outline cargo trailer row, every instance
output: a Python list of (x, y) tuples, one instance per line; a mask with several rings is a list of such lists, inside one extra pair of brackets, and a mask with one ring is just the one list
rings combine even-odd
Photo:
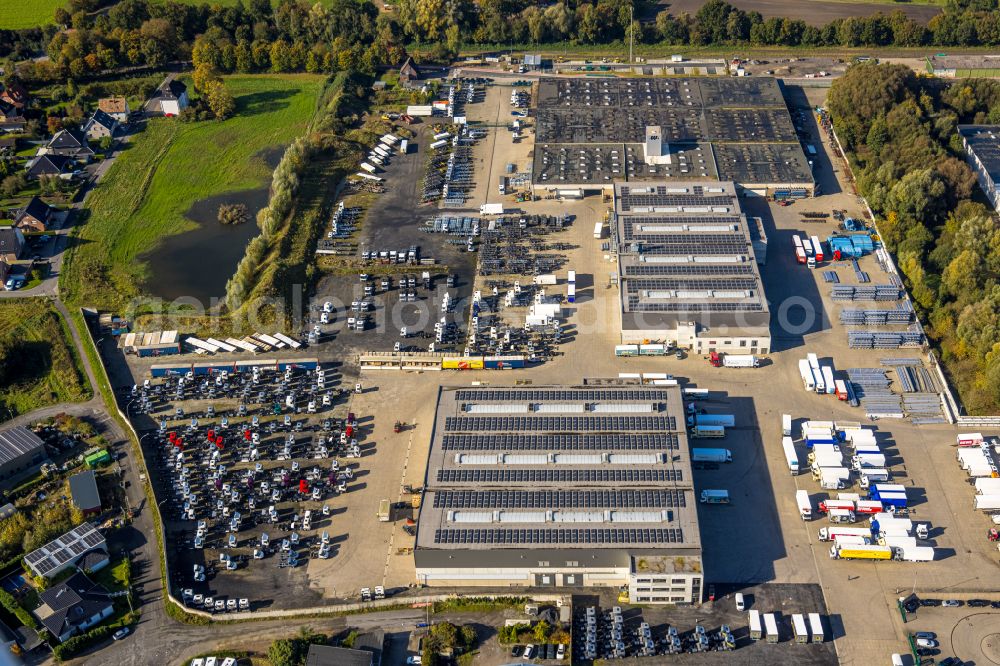
[[(791, 615), (791, 623), (795, 642), (801, 644), (810, 643), (821, 643), (825, 641), (826, 636), (821, 617), (819, 613), (810, 613), (806, 614), (796, 613)], [(755, 641), (763, 639), (770, 643), (779, 643), (780, 637), (777, 613), (762, 613), (756, 609), (748, 611), (748, 626), (750, 639)]]
[(190, 373), (195, 376), (208, 375), (224, 372), (236, 373), (249, 372), (254, 369), (272, 371), (283, 371), (290, 368), (312, 370), (320, 366), (318, 359), (312, 358), (294, 359), (200, 362), (193, 363), (189, 362), (152, 365), (150, 369), (151, 376), (155, 378), (171, 376), (182, 376)]

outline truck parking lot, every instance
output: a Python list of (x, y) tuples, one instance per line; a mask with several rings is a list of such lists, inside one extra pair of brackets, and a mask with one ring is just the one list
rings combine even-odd
[[(896, 605), (899, 596), (996, 600), (997, 545), (986, 540), (990, 519), (973, 508), (974, 487), (955, 460), (955, 427), (911, 418), (869, 420), (864, 407), (804, 388), (799, 361), (812, 352), (843, 381), (849, 368), (882, 368), (881, 359), (922, 357), (922, 350), (851, 348), (841, 312), (856, 305), (835, 300), (822, 272), (835, 270), (842, 285), (863, 285), (850, 262), (824, 260), (814, 269), (796, 261), (792, 235), (823, 238), (838, 232), (841, 220), (802, 213), (844, 211), (847, 218), (864, 219), (861, 206), (809, 108), (821, 102), (825, 90), (787, 89), (809, 142), (817, 148), (815, 174), (824, 194), (785, 206), (759, 198), (745, 199), (746, 213), (762, 218), (770, 247), (761, 274), (772, 314), (772, 353), (757, 367), (730, 367), (701, 356), (618, 357), (618, 293), (607, 243), (592, 232), (609, 210), (601, 196), (561, 199), (540, 188), (537, 199), (517, 202), (495, 186), (508, 164), (527, 165), (532, 145), (530, 126), (517, 141), (508, 127), (510, 86), (496, 85), (465, 110), (470, 120), (486, 123), (487, 135), (472, 149), (473, 182), (463, 214), (478, 216), (478, 205), (500, 203), (525, 215), (559, 217), (573, 222), (543, 235), (544, 243), (559, 242), (560, 265), (551, 269), (557, 283), (537, 286), (560, 299), (560, 326), (548, 332), (546, 360), (529, 371), (359, 372), (354, 360), (361, 349), (390, 350), (401, 340), (399, 327), (431, 332), (445, 291), (457, 302), (449, 316), (464, 329), (475, 289), (491, 297), (495, 280), (500, 301), (514, 280), (476, 274), (477, 254), (441, 235), (419, 231), (425, 219), (458, 211), (418, 205), (429, 127), (420, 128), (408, 155), (397, 155), (384, 173), (387, 190), (366, 205), (357, 250), (419, 246), (421, 256), (435, 257), (435, 266), (406, 266), (392, 273), (392, 285), (376, 296), (373, 320), (386, 323), (360, 333), (346, 328), (343, 308), (324, 329), (320, 341), (301, 355), (318, 357), (328, 373), (328, 385), (344, 392), (311, 415), (304, 392), (290, 411), (274, 414), (272, 396), (253, 402), (262, 443), (254, 460), (241, 430), (255, 415), (238, 416), (239, 398), (177, 397), (175, 380), (147, 414), (137, 416), (149, 460), (159, 461), (158, 498), (169, 503), (178, 561), (176, 587), (216, 598), (248, 598), (254, 608), (292, 608), (358, 597), (362, 587), (401, 591), (416, 585), (409, 522), (417, 516), (411, 491), (423, 487), (437, 389), (447, 384), (575, 384), (588, 377), (618, 377), (620, 373), (659, 373), (710, 392), (695, 403), (707, 415), (733, 415), (722, 439), (694, 440), (693, 447), (729, 451), (731, 462), (710, 453), (694, 470), (695, 490), (727, 489), (730, 504), (698, 504), (707, 582), (720, 592), (720, 600), (692, 609), (623, 608), (626, 626), (635, 635), (644, 620), (662, 647), (668, 623), (684, 634), (700, 624), (711, 634), (724, 624), (732, 627), (738, 655), (769, 663), (888, 663), (888, 655), (907, 651), (906, 635), (914, 627), (939, 633), (942, 655), (985, 663), (998, 616), (992, 607), (921, 607), (904, 623)], [(927, 524), (936, 557), (930, 562), (831, 560), (830, 543), (819, 540), (819, 528), (834, 525), (826, 517), (803, 521), (796, 493), (804, 491), (813, 510), (839, 492), (862, 493), (858, 486), (826, 490), (808, 474), (805, 445), (796, 444), (801, 474), (790, 474), (782, 417), (786, 413), (796, 420), (858, 422), (874, 429), (893, 482), (905, 487), (909, 519)], [(213, 455), (216, 467), (226, 464), (230, 494), (254, 475), (253, 492), (270, 491), (242, 516), (235, 549), (228, 548), (230, 516), (222, 515), (211, 491)], [(319, 321), (326, 301), (347, 305), (365, 298), (358, 265), (324, 276), (310, 310), (309, 329)], [(777, 645), (747, 639), (747, 616), (732, 605), (735, 592), (755, 596), (754, 608), (782, 613), (782, 637)], [(823, 612), (830, 638), (821, 645), (794, 645), (790, 614)], [(203, 484), (195, 518), (185, 516), (178, 453), (170, 431), (183, 438), (189, 485)], [(433, 289), (417, 288), (418, 302), (400, 302), (399, 273), (420, 274), (434, 269)], [(148, 378), (149, 362), (130, 358), (131, 368), (113, 371), (116, 383), (130, 388)], [(278, 568), (282, 541), (298, 532), (302, 565)], [(491, 326), (523, 327), (528, 306), (503, 306)], [(858, 259), (858, 269), (880, 285), (892, 277), (871, 253)], [(339, 446), (349, 411), (357, 415), (350, 439), (358, 439), (358, 456)], [(206, 438), (225, 412), (232, 419), (221, 450)], [(878, 401), (904, 400), (900, 371), (888, 368), (891, 396)], [(339, 447), (318, 458), (317, 438), (334, 435)], [(252, 557), (266, 531), (273, 549), (259, 562)], [(314, 466), (321, 471), (301, 494), (295, 472), (305, 477)], [(330, 534), (330, 558), (308, 557), (322, 546), (322, 532)], [(276, 522), (270, 521), (271, 486), (280, 486)], [(207, 520), (204, 549), (194, 547), (199, 520)], [(406, 343), (426, 350), (434, 337), (405, 338)], [(722, 654), (672, 657), (684, 661), (730, 658)], [(337, 492), (337, 475), (352, 469), (345, 492)], [(219, 555), (245, 556), (231, 572)], [(391, 503), (387, 522), (376, 517), (383, 499)], [(294, 381), (315, 385), (316, 375), (299, 372)], [(194, 581), (194, 564), (206, 567), (204, 583)], [(307, 531), (299, 523), (306, 510), (314, 517)], [(284, 375), (267, 378), (277, 393)], [(409, 323), (411, 315), (426, 318), (424, 327)], [(590, 602), (576, 598), (577, 614)], [(200, 414), (191, 430), (191, 412)]]

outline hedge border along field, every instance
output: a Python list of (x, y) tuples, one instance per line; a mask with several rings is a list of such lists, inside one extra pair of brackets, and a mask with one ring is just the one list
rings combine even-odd
[(73, 344), (68, 325), (47, 299), (2, 299), (0, 303), (0, 359), (6, 365), (27, 353), (37, 360), (30, 369), (34, 374), (30, 377), (7, 377), (0, 371), (0, 421), (50, 405), (67, 402), (82, 402), (90, 399), (92, 395), (79, 357)]
[(192, 229), (196, 224), (183, 216), (194, 202), (219, 194), (258, 188), (269, 183), (271, 169), (259, 155), (264, 150), (286, 144), (304, 133), (313, 113), (323, 80), (320, 75), (255, 75), (226, 77), (225, 83), (237, 101), (236, 116), (225, 121), (180, 122), (176, 117), (151, 119), (144, 132), (134, 138), (87, 200), (85, 223), (75, 227), (60, 282), (60, 291), (67, 303), (113, 310), (141, 294), (141, 284), (148, 276), (146, 266), (137, 258), (154, 248), (162, 237)]

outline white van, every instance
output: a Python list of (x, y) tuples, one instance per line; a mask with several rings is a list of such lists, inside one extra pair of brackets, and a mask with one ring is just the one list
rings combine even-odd
[(736, 593), (735, 596), (736, 609), (741, 612), (745, 610), (745, 601), (743, 593)]
[(894, 653), (891, 658), (892, 660), (892, 666), (904, 666), (903, 658), (899, 653)]

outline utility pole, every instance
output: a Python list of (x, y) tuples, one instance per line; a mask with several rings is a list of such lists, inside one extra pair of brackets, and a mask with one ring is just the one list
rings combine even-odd
[(634, 63), (633, 53), (634, 41), (634, 3), (630, 7), (630, 21), (629, 30), (630, 34), (629, 55), (629, 61), (630, 65)]

